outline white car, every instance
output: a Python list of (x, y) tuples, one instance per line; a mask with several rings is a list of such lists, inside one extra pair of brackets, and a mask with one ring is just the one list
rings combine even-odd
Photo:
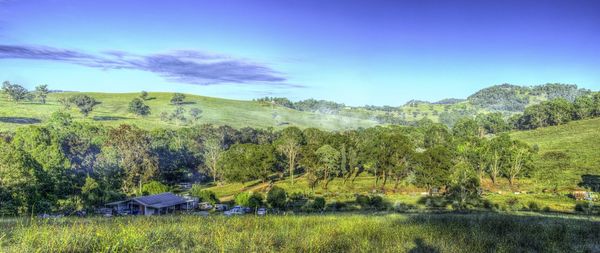
[(226, 212), (225, 210), (224, 215), (228, 216), (237, 215), (241, 215), (245, 214), (243, 207), (237, 206), (227, 211)]
[(265, 208), (260, 208), (258, 209), (256, 214), (259, 216), (265, 216), (267, 213), (267, 209)]
[(198, 206), (200, 210), (210, 210), (214, 207), (209, 203), (207, 202), (203, 202), (198, 204), (200, 205)]

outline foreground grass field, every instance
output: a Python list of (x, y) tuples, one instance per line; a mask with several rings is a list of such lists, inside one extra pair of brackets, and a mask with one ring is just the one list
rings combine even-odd
[(200, 217), (183, 215), (179, 216), (108, 218), (66, 218), (55, 220), (0, 220), (0, 249), (7, 252), (227, 252), (520, 252), (600, 252), (600, 220), (574, 216), (529, 216), (489, 213), (484, 214), (430, 214), (408, 215), (396, 214), (374, 215), (345, 214), (341, 215), (281, 216), (254, 217), (250, 216), (228, 218), (221, 216)]

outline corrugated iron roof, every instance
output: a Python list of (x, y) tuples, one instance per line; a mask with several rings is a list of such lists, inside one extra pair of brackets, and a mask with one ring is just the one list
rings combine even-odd
[(150, 206), (155, 208), (159, 208), (177, 205), (186, 203), (188, 201), (184, 198), (169, 192), (164, 193), (138, 197), (131, 199), (141, 204), (146, 206)]

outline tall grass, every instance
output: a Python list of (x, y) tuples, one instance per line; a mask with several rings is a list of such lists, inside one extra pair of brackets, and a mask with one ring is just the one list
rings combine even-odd
[(183, 216), (104, 218), (71, 218), (52, 220), (22, 220), (0, 223), (0, 249), (9, 252), (221, 252), (407, 252), (411, 250), (441, 252), (596, 252), (600, 251), (600, 222), (596, 220), (540, 216), (524, 216), (493, 214), (429, 214), (407, 215), (392, 214), (379, 216), (371, 215), (343, 214), (345, 215), (278, 216), (258, 217), (250, 216), (229, 218), (220, 216), (201, 217)]

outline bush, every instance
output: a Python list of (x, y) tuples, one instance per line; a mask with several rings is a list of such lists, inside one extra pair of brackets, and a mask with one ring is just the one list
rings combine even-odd
[(249, 206), (250, 204), (251, 193), (249, 192), (242, 192), (236, 195), (235, 196), (234, 200), (237, 205), (244, 206)]
[(312, 203), (312, 207), (314, 210), (321, 211), (325, 208), (326, 204), (326, 202), (325, 198), (318, 196), (320, 197), (315, 197), (315, 198)]
[(363, 208), (369, 208), (370, 206), (370, 200), (368, 196), (359, 194), (360, 195), (356, 195), (355, 203), (362, 207)]
[(150, 181), (142, 186), (142, 194), (145, 195), (152, 195), (167, 192), (171, 190), (168, 186), (157, 181)]
[(248, 207), (255, 208), (261, 207), (263, 205), (263, 201), (264, 199), (262, 194), (257, 192), (255, 192), (251, 194), (248, 200)]
[(191, 196), (199, 198), (199, 202), (208, 202), (212, 204), (219, 203), (219, 200), (214, 192), (206, 190), (202, 190), (201, 186), (199, 185), (193, 185), (191, 189), (190, 190), (190, 194)]
[(540, 211), (541, 208), (540, 207), (537, 203), (532, 201), (533, 202), (529, 202), (528, 206), (529, 210), (534, 211)]
[(287, 198), (287, 194), (284, 189), (275, 186), (268, 192), (267, 197), (267, 203), (273, 208), (281, 209), (285, 209), (286, 205)]

